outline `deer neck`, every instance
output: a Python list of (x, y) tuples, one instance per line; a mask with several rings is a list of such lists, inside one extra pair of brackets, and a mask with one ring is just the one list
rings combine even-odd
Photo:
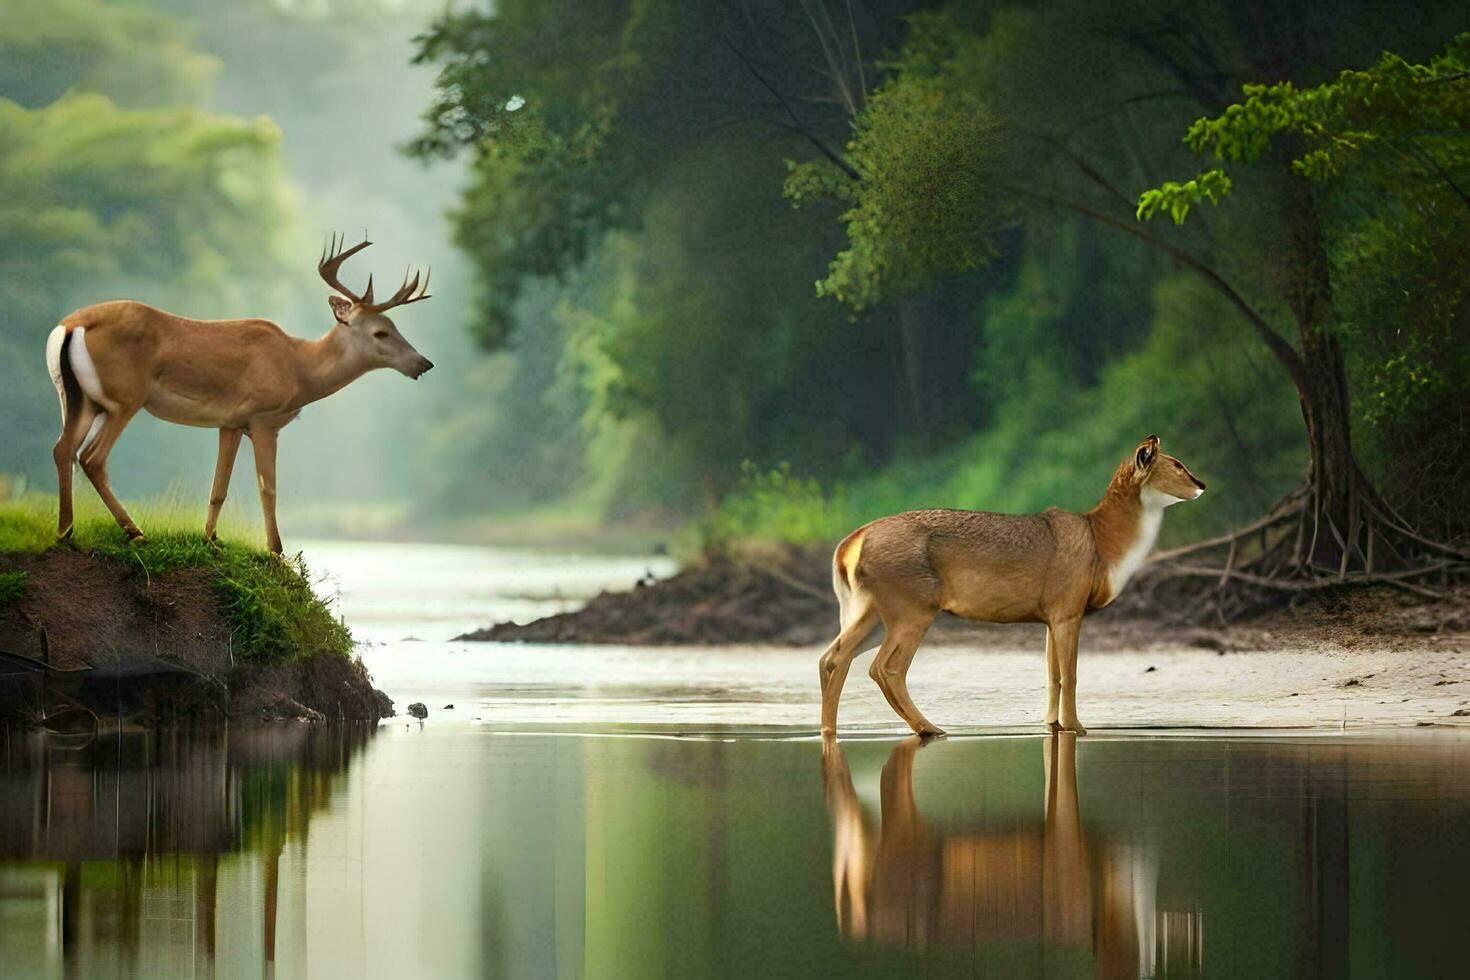
[(339, 323), (323, 337), (313, 341), (300, 341), (296, 351), (303, 404), (315, 401), (334, 393), (359, 378), (373, 367), (356, 349), (350, 341), (347, 327)]
[(1131, 479), (1131, 475), (1120, 468), (1099, 504), (1086, 514), (1091, 526), (1097, 558), (1097, 571), (1091, 598), (1093, 606), (1103, 606), (1116, 598), (1153, 549), (1160, 529), (1164, 510), (1169, 500), (1167, 495), (1147, 487), (1141, 487)]

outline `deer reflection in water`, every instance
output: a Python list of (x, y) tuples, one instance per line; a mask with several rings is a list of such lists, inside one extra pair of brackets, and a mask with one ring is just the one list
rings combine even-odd
[(918, 808), (913, 787), (914, 761), (924, 742), (917, 735), (895, 746), (882, 771), (878, 827), (858, 798), (843, 749), (834, 738), (823, 739), (823, 768), (827, 803), (832, 820), (834, 901), (838, 928), (846, 939), (913, 946), (980, 946), (1005, 941), (1035, 941), (1050, 949), (1090, 949), (1096, 974), (1107, 977), (1202, 974), (1202, 938), (1198, 914), (1159, 916), (1167, 939), (1182, 940), (1183, 963), (1162, 964), (1156, 951), (1155, 874), (1151, 852), (1087, 833), (1082, 826), (1076, 779), (1076, 734), (1064, 733), (1044, 737), (1045, 805), (1042, 821), (1014, 820), (982, 829), (958, 831), (929, 825)]
[[(6, 736), (0, 773), (0, 975), (117, 972), (129, 975), (211, 975), (218, 957), (274, 965), (281, 864), (288, 843), (304, 841), (311, 816), (328, 806), (352, 758), (365, 746), (370, 730), (345, 726), (323, 729), (303, 727), (109, 734), (83, 745), (38, 733)], [(253, 923), (229, 922), (227, 950), (216, 952), (219, 896), (253, 907)]]

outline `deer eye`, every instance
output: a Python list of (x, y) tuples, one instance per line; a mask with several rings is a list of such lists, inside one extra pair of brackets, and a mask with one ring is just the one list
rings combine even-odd
[(373, 333), (373, 337), (380, 340), (385, 339), (389, 336), (388, 331), (378, 330)]

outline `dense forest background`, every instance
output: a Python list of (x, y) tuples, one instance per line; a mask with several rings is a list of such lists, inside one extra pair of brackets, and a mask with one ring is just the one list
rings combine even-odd
[[(387, 274), (409, 261), (435, 264), (436, 297), (399, 324), (440, 367), (417, 387), (379, 375), (307, 412), (283, 437), (282, 500), (389, 504), (407, 525), (698, 526), (707, 540), (750, 535), (819, 542), (879, 514), (925, 505), (1020, 510), (1094, 503), (1118, 460), (1151, 431), (1212, 486), (1206, 506), (1182, 508), (1165, 532), (1180, 541), (1253, 520), (1311, 473), (1327, 486), (1353, 466), (1420, 530), (1455, 539), (1470, 531), (1465, 393), (1470, 389), (1470, 139), (1470, 23), (1452, 4), (898, 1), (517, 0), (471, 3), (22, 0), (0, 25), (0, 274), (12, 315), (0, 327), (0, 407), (12, 433), (0, 445), (0, 469), (49, 488), (56, 405), (40, 359), (46, 331), (73, 307), (122, 294), (197, 316), (264, 314), (302, 335), (330, 325), (312, 262), (327, 230), (368, 228), (379, 244), (360, 261)], [(213, 437), (156, 424), (131, 429), (113, 458), (123, 495), (206, 486)]]

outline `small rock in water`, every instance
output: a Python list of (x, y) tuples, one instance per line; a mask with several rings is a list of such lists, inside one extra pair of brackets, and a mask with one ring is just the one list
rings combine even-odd
[(1156, 672), (1156, 667), (1152, 665), (1145, 669), (1145, 673), (1150, 672)]
[(427, 718), (428, 710), (426, 705), (421, 702), (416, 702), (409, 705), (406, 712), (413, 717), (421, 720)]
[(1452, 713), (1452, 717), (1470, 717), (1470, 708), (1462, 708), (1457, 710)]
[(448, 704), (445, 704), (441, 710), (453, 710), (455, 706), (452, 702)]

